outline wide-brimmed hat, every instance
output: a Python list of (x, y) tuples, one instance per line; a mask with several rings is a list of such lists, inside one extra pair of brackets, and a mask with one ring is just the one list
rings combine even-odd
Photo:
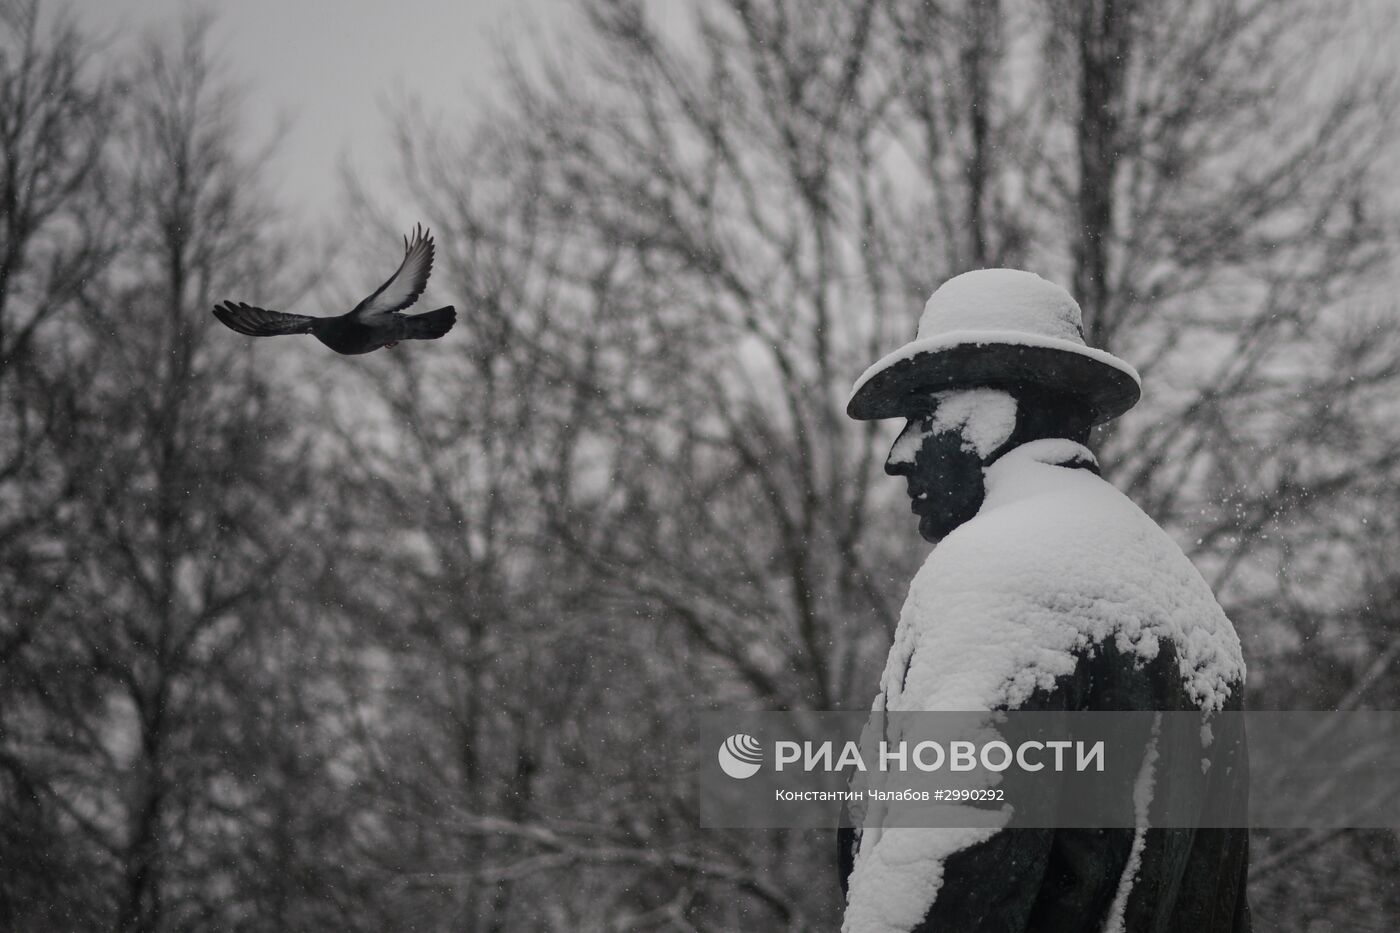
[(1091, 412), (1094, 425), (1109, 420), (1130, 409), (1141, 398), (1140, 376), (1130, 364), (1104, 351), (1085, 345), (1080, 307), (1067, 290), (1030, 272), (1010, 269), (986, 269), (964, 273), (945, 282), (929, 299), (920, 318), (916, 338), (873, 364), (854, 384), (846, 409), (850, 417), (862, 420), (905, 417), (926, 407), (929, 393), (952, 388), (996, 387), (1053, 392), (1080, 400)]

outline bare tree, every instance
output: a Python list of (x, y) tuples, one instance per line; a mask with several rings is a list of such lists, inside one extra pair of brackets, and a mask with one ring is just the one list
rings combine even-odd
[[(67, 503), (88, 474), (87, 465), (73, 455), (75, 435), (86, 425), (82, 385), (92, 363), (84, 348), (68, 340), (73, 313), (86, 285), (106, 271), (115, 250), (103, 219), (103, 183), (112, 147), (115, 91), (103, 69), (87, 63), (96, 47), (63, 15), (42, 26), (38, 2), (0, 3), (0, 850), (0, 926), (86, 926), (92, 903), (81, 895), (75, 880), (93, 868), (91, 853), (73, 843), (53, 786), (59, 771), (34, 742), (43, 729), (41, 704), (53, 667), (56, 636), (44, 627), (72, 579), (71, 544), (61, 535)], [(91, 696), (74, 696), (72, 713), (92, 715)]]
[[(23, 701), (4, 704), (0, 749), (6, 815), (25, 805), (45, 819), (52, 842), (23, 822), (2, 822), (35, 870), (22, 879), (6, 875), (0, 900), (17, 926), (151, 930), (284, 924), (344, 929), (362, 921), (334, 892), (354, 887), (331, 859), (333, 834), (347, 831), (326, 768), (337, 718), (331, 668), (314, 663), (323, 633), (309, 593), (323, 569), (317, 555), (313, 471), (292, 404), (266, 361), (225, 331), (213, 332), (208, 308), (230, 291), (252, 297), (286, 279), (286, 264), (237, 115), (235, 97), (206, 51), (207, 19), (190, 18), (177, 40), (153, 36), (133, 63), (119, 59), (121, 95), (96, 96), (75, 68), (89, 48), (65, 26), (47, 52), (33, 33), (39, 10), (29, 5), (16, 26), (24, 52), (4, 92), (35, 112), (6, 108), (9, 195), (4, 386), (28, 391), (26, 414), (37, 424), (51, 409), (64, 417), (45, 448), (24, 437), (13, 462), (26, 466), (5, 489), (7, 504), (31, 509), (30, 564), (14, 566), (25, 601), (5, 613), (2, 689)], [(300, 624), (302, 657), (288, 651), (282, 624)], [(46, 398), (27, 374), (33, 369), (64, 394)], [(290, 811), (298, 799), (325, 800), (325, 808)]]
[(259, 189), (254, 153), (243, 150), (233, 91), (207, 53), (207, 19), (193, 18), (175, 42), (156, 37), (145, 44), (130, 96), (120, 216), (130, 242), (109, 294), (87, 309), (106, 363), (88, 390), (100, 401), (107, 429), (94, 453), (101, 476), (84, 493), (88, 548), (83, 564), (84, 581), (104, 619), (84, 633), (87, 659), (109, 684), (110, 727), (128, 738), (104, 777), (121, 778), (103, 795), (111, 809), (104, 827), (120, 871), (115, 884), (117, 926), (126, 930), (154, 930), (236, 922), (260, 887), (290, 882), (258, 874), (268, 840), (248, 833), (267, 814), (263, 801), (285, 810), (279, 794), (295, 793), (296, 759), (277, 737), (248, 725), (270, 684), (290, 703), (302, 705), (279, 672), (298, 663), (271, 651), (280, 619), (314, 618), (287, 595), (316, 578), (312, 474), (290, 402), (246, 344), (211, 326), (208, 309), (230, 290), (253, 295), (278, 283), (285, 260)]

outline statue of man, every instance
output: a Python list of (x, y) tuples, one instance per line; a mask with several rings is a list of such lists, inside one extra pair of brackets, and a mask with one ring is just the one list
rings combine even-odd
[[(1103, 478), (1087, 443), (1092, 428), (1127, 411), (1140, 397), (1139, 375), (1127, 362), (1085, 344), (1079, 306), (1065, 290), (1029, 272), (992, 268), (959, 275), (938, 288), (925, 307), (915, 340), (874, 364), (856, 383), (847, 410), (853, 419), (907, 418), (885, 464), (887, 473), (905, 478), (921, 535), (936, 545), (911, 584), (873, 709), (877, 710), (1239, 711), (1243, 708), (1244, 667), (1238, 637), (1201, 576), (1164, 531)], [(878, 811), (856, 830), (842, 830), (840, 859), (847, 933), (930, 931), (1246, 931), (1250, 925), (1246, 893), (1248, 836), (1244, 829), (926, 829), (878, 825)], [(1245, 794), (1247, 765), (1242, 739), (1205, 751), (1209, 793)], [(1141, 763), (1147, 788), (1165, 763), (1149, 748)]]

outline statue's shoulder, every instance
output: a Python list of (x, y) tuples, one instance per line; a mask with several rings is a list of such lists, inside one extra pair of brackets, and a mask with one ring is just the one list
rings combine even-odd
[(938, 544), (912, 581), (896, 637), (903, 656), (886, 677), (939, 693), (944, 685), (963, 684), (973, 689), (961, 699), (1016, 705), (1030, 693), (1069, 673), (1107, 641), (1146, 663), (1171, 645), (1187, 690), (1203, 705), (1212, 706), (1245, 676), (1238, 636), (1203, 578), (1171, 537), (1118, 490), (1089, 470), (1034, 463), (990, 480), (987, 500), (979, 514)]

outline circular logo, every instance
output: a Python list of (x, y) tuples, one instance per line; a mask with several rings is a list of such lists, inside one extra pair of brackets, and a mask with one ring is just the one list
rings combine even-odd
[(719, 764), (726, 775), (736, 779), (745, 779), (751, 777), (760, 769), (762, 761), (762, 749), (760, 743), (749, 734), (733, 734), (721, 746), (718, 753)]

